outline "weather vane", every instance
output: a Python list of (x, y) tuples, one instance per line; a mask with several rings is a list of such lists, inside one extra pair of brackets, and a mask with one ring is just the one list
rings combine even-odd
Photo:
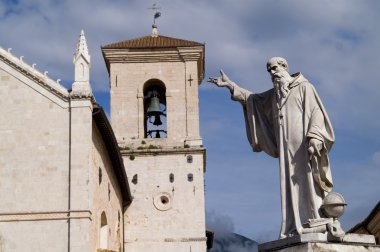
[(158, 7), (156, 3), (154, 3), (151, 8), (147, 8), (152, 10), (154, 11), (154, 15), (153, 24), (155, 24), (155, 20), (161, 16), (161, 12), (157, 11), (161, 9), (161, 7)]

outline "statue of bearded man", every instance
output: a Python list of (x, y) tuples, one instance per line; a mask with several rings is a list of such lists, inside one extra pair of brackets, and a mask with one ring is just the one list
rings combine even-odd
[(221, 69), (221, 77), (213, 77), (208, 80), (220, 87), (226, 87), (231, 91), (232, 99), (240, 102), (243, 106), (247, 136), (254, 152), (264, 151), (272, 157), (279, 158), (282, 219), (280, 238), (311, 232), (319, 232), (306, 224), (311, 220), (316, 220), (325, 217), (320, 208), (326, 193), (331, 191), (333, 186), (329, 164), (328, 153), (334, 141), (334, 134), (330, 121), (321, 101), (312, 84), (299, 73), (291, 75), (288, 72), (288, 64), (284, 58), (274, 57), (268, 61), (267, 68), (272, 80), (274, 88), (262, 93), (256, 94), (242, 88), (230, 80)]

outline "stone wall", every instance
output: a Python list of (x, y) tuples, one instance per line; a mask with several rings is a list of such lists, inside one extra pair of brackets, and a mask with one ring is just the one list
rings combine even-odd
[(68, 225), (66, 220), (59, 220), (49, 221), (46, 220), (42, 221), (31, 221), (9, 222), (0, 222), (0, 252), (24, 252), (28, 251), (49, 252), (67, 252), (67, 229)]
[(67, 217), (68, 201), (69, 114), (66, 102), (40, 86), (29, 78), (0, 61), (0, 81), (1, 85), (0, 94), (0, 113), (2, 117), (0, 125), (0, 223), (1, 251), (67, 251)]
[(54, 211), (67, 209), (67, 194), (68, 148), (69, 136), (68, 131), (69, 119), (67, 107), (62, 107), (56, 100), (52, 100), (43, 93), (34, 91), (32, 86), (17, 79), (20, 76), (13, 76), (0, 70), (1, 83), (0, 96), (0, 110), (2, 117), (0, 125), (0, 177), (5, 178), (0, 184), (1, 212), (9, 212), (22, 210), (27, 211)]
[[(92, 117), (92, 101), (88, 98), (76, 98), (71, 103), (71, 121), (70, 119), (69, 100), (41, 85), (38, 80), (26, 75), (23, 69), (16, 69), (0, 60), (0, 97), (0, 112), (2, 116), (0, 127), (0, 252), (49, 251), (68, 251), (68, 245), (71, 252), (94, 251), (99, 248), (100, 221), (102, 212), (106, 214), (108, 225), (108, 248), (115, 251), (121, 251), (123, 243), (123, 218), (122, 197), (114, 171), (100, 134)], [(99, 184), (99, 169), (102, 170), (102, 182)], [(69, 212), (69, 183), (71, 188)], [(69, 168), (71, 164), (70, 184), (69, 181)], [(70, 217), (70, 231), (68, 222)]]
[(122, 197), (116, 176), (103, 141), (99, 132), (95, 124), (94, 123), (92, 137), (93, 143), (91, 169), (91, 180), (90, 180), (92, 200), (92, 208), (93, 215), (92, 234), (93, 244), (91, 251), (100, 248), (100, 237), (101, 215), (104, 212), (107, 218), (108, 230), (109, 228), (108, 235), (109, 235), (108, 242), (108, 249), (115, 251), (121, 251), (123, 247), (123, 216)]
[(123, 153), (125, 167), (129, 176), (129, 182), (134, 199), (124, 216), (124, 223), (125, 251), (149, 251), (156, 245), (155, 251), (190, 251), (190, 247), (195, 251), (206, 251), (205, 228), (204, 181), (204, 154), (202, 150), (181, 149), (171, 150), (160, 149), (155, 152), (143, 151), (131, 154)]

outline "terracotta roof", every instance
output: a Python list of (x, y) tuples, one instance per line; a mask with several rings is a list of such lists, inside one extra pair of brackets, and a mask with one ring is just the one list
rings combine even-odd
[(374, 235), (376, 239), (377, 244), (380, 244), (380, 200), (368, 216), (364, 220), (353, 227), (349, 230), (348, 229), (347, 233), (368, 234)]
[(197, 42), (180, 39), (163, 36), (151, 37), (153, 36), (145, 36), (129, 40), (114, 43), (103, 46), (102, 45), (102, 49), (113, 49), (136, 48), (165, 48), (182, 47), (203, 46), (203, 44)]

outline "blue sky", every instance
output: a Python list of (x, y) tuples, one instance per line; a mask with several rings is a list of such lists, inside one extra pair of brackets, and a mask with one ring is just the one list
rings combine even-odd
[[(282, 56), (288, 60), (291, 72), (301, 71), (315, 86), (327, 110), (335, 130), (336, 142), (330, 154), (332, 173), (335, 184), (334, 191), (342, 193), (348, 204), (345, 215), (341, 219), (344, 228), (348, 229), (363, 219), (379, 200), (380, 190), (380, 87), (380, 34), (378, 24), (380, 20), (380, 1), (372, 0), (353, 1), (343, 0), (320, 0), (316, 1), (286, 0), (237, 0), (233, 1), (179, 0), (157, 0), (163, 14), (157, 21), (161, 35), (198, 41), (206, 43), (206, 78), (218, 75), (220, 67), (238, 84), (255, 92), (261, 92), (271, 88), (271, 82), (265, 68), (266, 61), (273, 56)], [(109, 110), (108, 76), (100, 49), (101, 45), (147, 35), (151, 33), (152, 11), (148, 9), (154, 1), (100, 0), (32, 0), (0, 0), (0, 47), (13, 48), (12, 52), (30, 64), (37, 63), (37, 68), (43, 72), (47, 70), (51, 78), (61, 79), (66, 87), (70, 87), (73, 80), (73, 70), (72, 59), (80, 31), (84, 29), (92, 58), (91, 81), (97, 100), (105, 109)], [(226, 220), (230, 229), (261, 242), (277, 238), (280, 225), (280, 207), (278, 161), (262, 153), (252, 153), (246, 138), (241, 104), (231, 101), (228, 90), (219, 89), (204, 81), (200, 87), (200, 112), (201, 132), (207, 151), (206, 202), (209, 220)]]

